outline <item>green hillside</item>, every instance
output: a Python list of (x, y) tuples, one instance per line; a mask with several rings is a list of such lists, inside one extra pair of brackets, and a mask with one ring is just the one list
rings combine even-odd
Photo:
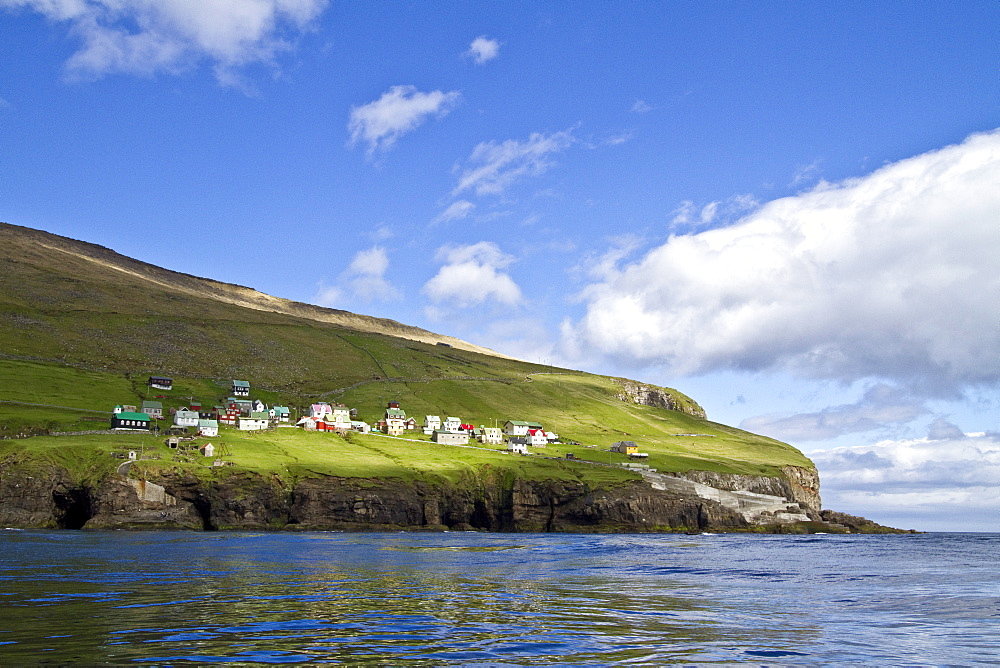
[[(697, 404), (677, 390), (663, 390), (681, 411), (641, 405), (618, 398), (623, 386), (615, 379), (513, 360), (460, 341), (396, 323), (279, 300), (243, 288), (192, 277), (136, 262), (100, 247), (0, 223), (0, 438), (35, 433), (103, 429), (112, 406), (160, 396), (166, 408), (186, 405), (193, 399), (211, 405), (227, 394), (231, 378), (250, 380), (253, 397), (302, 409), (317, 400), (340, 402), (358, 409), (361, 420), (376, 421), (388, 400), (396, 400), (421, 423), (425, 415), (459, 416), (464, 422), (487, 426), (510, 419), (532, 420), (583, 445), (548, 448), (547, 455), (615, 461), (603, 448), (621, 439), (637, 441), (652, 467), (669, 471), (699, 470), (776, 475), (786, 464), (813, 468), (808, 459), (789, 445), (702, 419)], [(301, 470), (364, 476), (365, 466), (347, 465), (349, 449), (384, 449), (388, 439), (373, 436), (346, 441), (336, 436), (279, 431), (250, 437), (226, 430), (221, 439), (244, 445), (233, 449), (232, 461), (247, 468), (283, 470), (288, 462), (330, 458)], [(103, 448), (101, 437), (35, 438), (0, 446), (0, 454), (62, 447)], [(412, 471), (426, 466), (439, 445), (413, 443), (376, 456)], [(451, 448), (446, 459), (455, 467), (464, 458), (490, 457), (507, 463), (518, 458)], [(176, 379), (171, 392), (148, 389), (145, 381), (152, 374)], [(554, 476), (568, 464), (542, 460), (530, 465), (538, 476), (548, 466)], [(382, 469), (372, 465), (369, 475), (377, 476)], [(323, 448), (337, 441), (337, 453)]]

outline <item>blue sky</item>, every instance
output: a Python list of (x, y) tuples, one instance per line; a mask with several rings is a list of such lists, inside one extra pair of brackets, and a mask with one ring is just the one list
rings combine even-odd
[(248, 286), (282, 297), (391, 318), (469, 340), (520, 357), (676, 387), (700, 400), (711, 418), (793, 442), (818, 463), (826, 506), (920, 529), (1000, 530), (1000, 188), (998, 96), (1000, 6), (994, 3), (760, 2), (372, 3), (313, 0), (0, 0), (0, 220), (89, 241), (164, 267)]

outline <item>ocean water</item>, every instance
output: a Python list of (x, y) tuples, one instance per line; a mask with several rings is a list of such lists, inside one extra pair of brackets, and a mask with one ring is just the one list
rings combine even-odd
[(764, 665), (841, 664), (967, 664), (1000, 662), (1000, 534), (935, 534), (888, 536), (590, 535), (263, 533), (108, 533), (0, 530), (0, 665), (32, 663), (182, 664), (192, 662), (490, 665), (741, 662)]

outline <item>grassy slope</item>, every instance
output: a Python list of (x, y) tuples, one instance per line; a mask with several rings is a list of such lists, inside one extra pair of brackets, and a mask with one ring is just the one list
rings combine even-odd
[[(623, 403), (614, 397), (619, 390), (612, 379), (366, 332), (286, 314), (250, 309), (188, 294), (72, 256), (53, 257), (30, 240), (8, 235), (0, 251), (0, 390), (0, 438), (31, 426), (64, 431), (103, 428), (103, 424), (82, 418), (99, 416), (118, 403), (134, 403), (166, 393), (165, 407), (185, 406), (191, 397), (211, 405), (227, 394), (230, 378), (250, 379), (255, 397), (302, 408), (318, 398), (339, 401), (358, 408), (363, 419), (375, 420), (388, 399), (398, 399), (411, 416), (454, 415), (480, 426), (511, 419), (537, 420), (563, 436), (603, 448), (620, 439), (634, 440), (651, 455), (649, 464), (664, 471), (696, 469), (749, 473), (772, 473), (785, 464), (812, 466), (805, 456), (785, 444), (676, 412)], [(307, 470), (380, 472), (380, 466), (332, 469), (326, 460), (346, 461), (347, 451), (330, 454), (322, 441), (313, 455), (300, 454), (313, 447), (287, 433), (245, 442), (227, 431), (223, 437), (244, 444), (234, 450), (236, 461), (259, 444), (255, 461), (242, 463), (260, 470), (284, 470), (283, 457), (312, 462)], [(424, 470), (430, 446), (424, 444), (393, 455), (396, 469)], [(150, 391), (145, 385), (147, 375), (168, 375), (176, 378), (173, 392)], [(607, 453), (579, 447), (547, 450), (559, 456), (568, 450), (580, 457), (614, 461)], [(477, 462), (480, 457), (511, 457), (449, 448), (447, 459)], [(110, 447), (66, 436), (59, 442), (71, 448)], [(41, 451), (56, 446), (47, 439), (31, 439)], [(7, 442), (0, 443), (0, 456), (20, 447)], [(557, 475), (554, 463), (516, 466), (547, 466)], [(52, 409), (26, 404), (48, 404), (66, 408)], [(707, 436), (674, 436), (684, 432)], [(674, 392), (684, 403), (692, 400)]]

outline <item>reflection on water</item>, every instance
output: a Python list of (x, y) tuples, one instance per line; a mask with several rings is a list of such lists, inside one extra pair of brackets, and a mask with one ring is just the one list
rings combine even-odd
[(51, 662), (301, 662), (394, 663), (404, 660), (428, 663), (563, 663), (752, 661), (757, 663), (924, 662), (992, 660), (1000, 653), (997, 632), (1000, 572), (997, 555), (999, 536), (606, 536), (459, 534), (249, 534), (4, 532), (0, 534), (0, 663)]

